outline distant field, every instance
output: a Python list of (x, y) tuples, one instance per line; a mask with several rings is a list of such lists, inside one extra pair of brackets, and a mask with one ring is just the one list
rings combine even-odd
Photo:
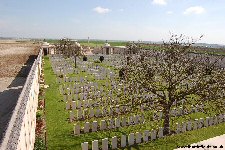
[[(96, 41), (94, 40), (89, 42), (89, 44), (87, 40), (78, 40), (79, 43), (83, 46), (98, 47), (104, 46), (105, 42), (106, 41), (101, 40), (97, 40)], [(108, 41), (108, 43), (112, 46), (125, 46), (127, 42), (119, 42), (115, 41), (117, 42)], [(46, 40), (46, 42), (53, 44), (59, 43), (58, 42), (58, 40), (54, 40), (48, 39), (50, 40)]]

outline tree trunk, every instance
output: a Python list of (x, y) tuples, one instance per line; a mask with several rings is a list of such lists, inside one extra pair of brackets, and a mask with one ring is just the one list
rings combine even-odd
[(169, 129), (170, 125), (170, 112), (169, 114), (170, 110), (170, 107), (165, 107), (163, 111), (164, 120), (163, 124), (164, 130), (164, 135), (168, 135), (170, 132), (170, 127)]
[(76, 61), (76, 55), (74, 56), (75, 64), (75, 68), (77, 68)]

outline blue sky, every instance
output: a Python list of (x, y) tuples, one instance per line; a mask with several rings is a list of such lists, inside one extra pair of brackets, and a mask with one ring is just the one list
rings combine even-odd
[(0, 36), (7, 37), (43, 38), (59, 38), (66, 37), (78, 39), (87, 39), (88, 36), (92, 39), (115, 40), (140, 40), (159, 41), (168, 39), (170, 32), (177, 34), (184, 34), (191, 37), (197, 38), (204, 34), (203, 39), (199, 42), (225, 44), (225, 0), (0, 0)]

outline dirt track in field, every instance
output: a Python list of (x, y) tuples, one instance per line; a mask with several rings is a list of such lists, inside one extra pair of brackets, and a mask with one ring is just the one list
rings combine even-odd
[(10, 120), (13, 111), (17, 103), (18, 98), (21, 92), (27, 76), (35, 58), (37, 56), (39, 48), (37, 44), (34, 44), (30, 42), (19, 42), (21, 43), (14, 41), (1, 41), (0, 39), (0, 145), (6, 129), (7, 129), (7, 125)]

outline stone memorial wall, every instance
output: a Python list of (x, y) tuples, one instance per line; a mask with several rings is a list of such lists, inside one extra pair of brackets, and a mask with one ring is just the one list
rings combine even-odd
[(38, 101), (39, 89), (40, 84), (39, 84), (41, 72), (42, 60), (42, 51), (40, 51), (39, 54), (32, 67), (27, 78), (26, 82), (20, 95), (16, 106), (14, 110), (10, 121), (1, 145), (0, 144), (0, 149), (3, 150), (7, 149), (12, 150), (30, 150), (34, 148), (35, 138), (36, 116), (37, 109), (38, 105)]

